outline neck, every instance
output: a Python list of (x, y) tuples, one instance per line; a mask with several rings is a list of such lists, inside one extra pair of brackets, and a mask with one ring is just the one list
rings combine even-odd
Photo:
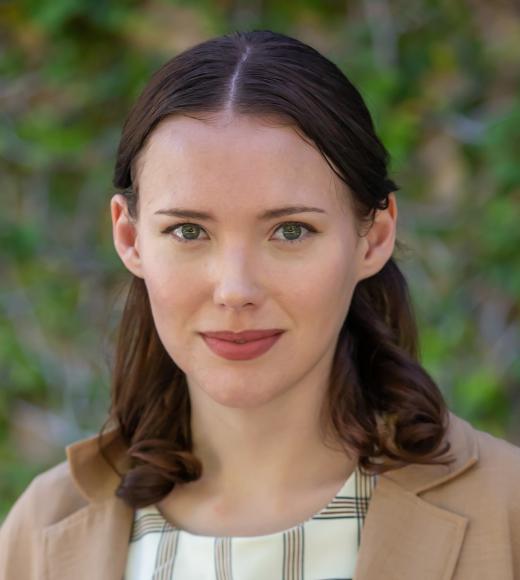
[(304, 491), (321, 485), (341, 482), (351, 473), (358, 461), (354, 453), (349, 456), (341, 445), (332, 438), (330, 428), (323, 424), (321, 410), (326, 390), (326, 385), (304, 388), (300, 384), (297, 389), (263, 405), (253, 408), (232, 408), (223, 406), (198, 394), (192, 398), (192, 432), (195, 454), (202, 461), (203, 471), (201, 482), (217, 490), (226, 490), (226, 494), (242, 495), (291, 489)]

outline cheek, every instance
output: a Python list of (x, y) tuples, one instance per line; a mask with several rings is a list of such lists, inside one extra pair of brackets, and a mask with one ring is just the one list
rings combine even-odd
[(192, 346), (189, 340), (186, 340), (186, 330), (191, 328), (189, 324), (197, 307), (194, 303), (194, 296), (189, 285), (180, 281), (178, 276), (173, 276), (167, 272), (163, 271), (149, 276), (145, 279), (154, 325), (162, 345), (172, 359), (182, 371), (188, 372), (192, 365), (191, 361), (192, 355)]
[(195, 297), (194, 292), (194, 285), (189, 283), (189, 278), (176, 269), (158, 262), (154, 264), (148, 263), (144, 271), (144, 280), (148, 294), (153, 317), (157, 329), (163, 343), (170, 343), (179, 334), (179, 330), (186, 318), (190, 316), (194, 308)]
[(161, 285), (160, 280), (144, 280), (146, 284), (153, 316), (156, 325), (161, 334), (165, 332), (173, 336), (190, 317), (196, 308), (194, 295), (192, 290), (189, 285), (180, 282), (176, 279), (171, 280), (167, 277)]
[(177, 305), (181, 307), (193, 292), (189, 290), (196, 286), (193, 282), (197, 277), (193, 267), (178, 259), (167, 240), (160, 238), (156, 240), (151, 235), (143, 237), (141, 252), (143, 276), (150, 297), (150, 301), (156, 309), (167, 308), (172, 308)]
[(295, 306), (307, 315), (330, 324), (331, 316), (336, 320), (338, 316), (346, 315), (353, 291), (355, 287), (355, 266), (352, 256), (345, 255), (345, 252), (339, 252), (336, 247), (336, 251), (331, 251), (327, 254), (327, 258), (313, 264), (312, 268), (308, 269), (295, 292)]

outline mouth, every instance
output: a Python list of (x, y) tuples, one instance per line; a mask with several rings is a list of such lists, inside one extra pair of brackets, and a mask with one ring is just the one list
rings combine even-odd
[(208, 337), (242, 344), (248, 342), (269, 337), (285, 331), (281, 329), (272, 328), (274, 329), (246, 330), (238, 332), (228, 331), (212, 331), (202, 332), (202, 334)]
[(228, 332), (228, 338), (220, 338), (203, 333), (202, 337), (211, 351), (219, 356), (228, 360), (247, 360), (259, 357), (271, 349), (279, 339), (284, 331), (275, 331), (277, 332), (265, 333), (263, 336), (257, 337), (251, 340), (247, 340), (243, 337), (231, 339)]

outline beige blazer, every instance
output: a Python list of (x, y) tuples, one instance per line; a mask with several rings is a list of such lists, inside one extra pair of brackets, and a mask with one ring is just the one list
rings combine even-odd
[[(476, 429), (459, 417), (450, 413), (450, 425), (447, 435), (457, 460), (450, 466), (424, 466), (412, 464), (391, 471), (381, 476), (373, 492), (363, 529), (354, 580), (520, 580), (520, 448)], [(124, 576), (133, 510), (113, 495), (119, 479), (99, 453), (93, 436), (66, 447), (67, 460), (36, 477), (14, 505), (0, 530), (0, 580), (121, 580)], [(125, 449), (116, 431), (112, 430), (103, 438), (108, 452), (120, 469), (126, 469)]]

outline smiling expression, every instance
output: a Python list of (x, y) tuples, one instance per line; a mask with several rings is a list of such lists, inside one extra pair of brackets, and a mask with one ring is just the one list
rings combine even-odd
[[(172, 115), (154, 129), (138, 160), (139, 217), (135, 225), (135, 240), (124, 255), (119, 246), (118, 250), (128, 268), (145, 281), (157, 330), (163, 345), (177, 365), (186, 373), (191, 397), (208, 398), (221, 405), (245, 408), (267, 404), (300, 388), (325, 388), (339, 334), (357, 282), (370, 274), (363, 260), (366, 246), (357, 235), (347, 186), (336, 176), (318, 150), (287, 125), (272, 126), (254, 117), (221, 115), (210, 121)], [(199, 333), (206, 331), (264, 329), (284, 329), (279, 339), (262, 355), (246, 360), (229, 360), (213, 352)]]

